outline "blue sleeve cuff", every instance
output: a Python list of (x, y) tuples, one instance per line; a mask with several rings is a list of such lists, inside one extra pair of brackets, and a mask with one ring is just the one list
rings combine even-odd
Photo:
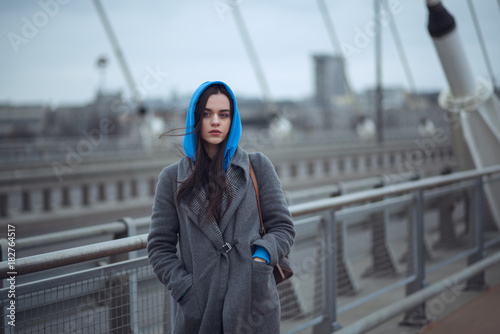
[(271, 263), (270, 262), (270, 256), (268, 252), (264, 247), (260, 246), (256, 246), (255, 251), (252, 257), (253, 258), (258, 257), (263, 259), (267, 261), (267, 264)]

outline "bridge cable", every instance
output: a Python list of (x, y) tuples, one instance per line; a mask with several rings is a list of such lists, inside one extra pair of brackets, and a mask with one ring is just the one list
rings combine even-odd
[[(467, 1), (469, 8), (473, 21), (476, 32), (481, 48), (485, 62), (485, 64), (489, 73), (493, 86), (494, 87), (496, 87), (496, 83), (493, 70), (484, 41), (482, 32), (480, 28), (479, 23), (475, 9), (472, 0), (467, 0)], [(499, 7), (500, 5), (500, 0), (498, 1)]]
[(112, 47), (128, 86), (132, 99), (136, 104), (140, 115), (146, 114), (146, 109), (143, 103), (143, 100), (140, 93), (136, 87), (135, 83), (128, 65), (126, 61), (122, 50), (119, 45), (118, 40), (113, 30), (110, 22), (108, 18), (100, 0), (93, 0), (94, 5), (96, 9)]
[(249, 58), (252, 66), (254, 70), (259, 85), (261, 89), (266, 106), (270, 115), (274, 117), (277, 113), (277, 108), (273, 99), (271, 95), (268, 83), (260, 62), (242, 16), (238, 5), (235, 5), (233, 9), (233, 15), (235, 19), (236, 24)]
[[(345, 57), (342, 51), (339, 40), (337, 35), (332, 21), (327, 7), (324, 0), (317, 0), (317, 4), (320, 12), (322, 16), (329, 38), (333, 48), (334, 52), (341, 57), (345, 64)], [(355, 111), (358, 116), (363, 116), (363, 113), (361, 112), (358, 100), (356, 96), (353, 92), (346, 73), (345, 72), (345, 66), (341, 72), (345, 87), (350, 100), (353, 103)]]
[(403, 70), (407, 79), (410, 91), (411, 94), (417, 97), (418, 104), (417, 111), (420, 120), (423, 120), (425, 117), (425, 105), (422, 96), (418, 93), (412, 72), (405, 52), (403, 46), (396, 24), (395, 19), (390, 10), (388, 11), (387, 0), (379, 0), (382, 4), (389, 16), (389, 27), (399, 56), (402, 64)]

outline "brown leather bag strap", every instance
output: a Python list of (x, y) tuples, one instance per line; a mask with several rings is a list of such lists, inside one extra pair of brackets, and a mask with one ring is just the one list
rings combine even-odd
[(251, 163), (249, 158), (250, 175), (252, 179), (256, 194), (257, 201), (259, 213), (260, 218), (262, 235), (264, 235), (266, 232), (263, 222), (262, 214), (261, 210), (259, 194), (258, 186), (255, 174)]
[[(256, 194), (257, 201), (259, 213), (260, 218), (262, 235), (265, 235), (266, 233), (265, 227), (264, 227), (261, 209), (260, 202), (258, 186), (255, 174), (251, 163), (249, 158), (250, 175), (252, 179)], [(277, 262), (276, 267), (284, 280), (285, 276), (280, 265)]]

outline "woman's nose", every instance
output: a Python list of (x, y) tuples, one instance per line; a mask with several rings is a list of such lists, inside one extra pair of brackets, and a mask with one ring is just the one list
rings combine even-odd
[(217, 115), (213, 115), (211, 122), (214, 125), (218, 125), (220, 122), (219, 117)]

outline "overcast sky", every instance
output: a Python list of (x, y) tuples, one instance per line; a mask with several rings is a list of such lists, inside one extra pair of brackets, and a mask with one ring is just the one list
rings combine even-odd
[[(180, 1), (152, 0), (141, 1), (121, 0), (101, 0), (119, 42), (135, 82), (144, 97), (168, 98), (175, 92), (180, 95), (191, 94), (199, 84), (207, 80), (222, 80), (228, 83), (238, 96), (261, 97), (262, 93), (235, 22), (230, 0), (202, 0)], [(92, 0), (56, 0), (24, 1), (2, 0), (0, 4), (0, 103), (49, 103), (54, 105), (86, 103), (92, 100), (99, 85), (99, 73), (96, 66), (97, 59), (102, 55), (109, 59), (106, 77), (106, 88), (111, 91), (128, 91), (123, 74)], [(271, 96), (276, 99), (301, 99), (312, 95), (314, 90), (313, 55), (335, 53), (315, 0), (237, 0), (238, 4), (266, 76)], [(372, 87), (375, 81), (374, 42), (369, 30), (374, 18), (372, 0), (325, 0), (347, 60), (347, 74), (356, 92)], [(447, 88), (447, 84), (435, 50), (427, 31), (427, 11), (424, 0), (389, 0), (394, 13), (393, 19), (398, 28), (418, 91), (441, 90)], [(466, 0), (448, 0), (443, 3), (455, 17), (463, 44), (473, 71), (477, 75), (489, 77)], [(500, 8), (497, 0), (474, 0), (475, 6), (496, 78), (500, 82)], [(385, 86), (409, 87), (388, 25), (383, 28), (383, 82)]]

